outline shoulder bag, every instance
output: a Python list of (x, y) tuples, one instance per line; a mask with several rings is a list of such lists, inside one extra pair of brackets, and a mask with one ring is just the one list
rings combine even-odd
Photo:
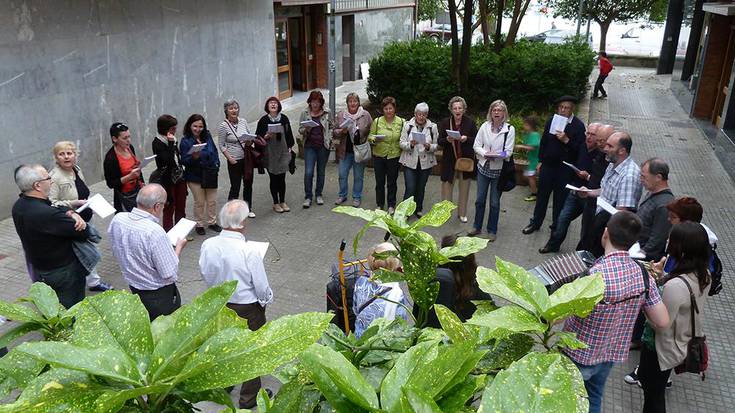
[[(473, 172), (475, 163), (473, 159), (465, 157), (461, 157), (461, 143), (453, 140), (452, 139), (451, 144), (455, 158), (455, 162), (454, 167), (455, 171), (466, 172)], [(456, 149), (459, 145), (460, 150)], [(450, 126), (452, 122), (450, 119)]]
[(687, 372), (701, 375), (701, 381), (705, 380), (705, 372), (708, 366), (708, 348), (706, 342), (706, 336), (696, 337), (696, 331), (695, 312), (699, 314), (699, 311), (693, 291), (688, 281), (678, 275), (673, 278), (679, 278), (686, 286), (689, 291), (690, 299), (691, 331), (691, 338), (687, 344), (687, 351), (686, 356), (682, 364), (675, 367), (675, 372), (679, 374)]
[(358, 128), (356, 126), (354, 137), (352, 137), (355, 162), (360, 163), (364, 163), (370, 160), (372, 156), (371, 146), (367, 139), (364, 143), (358, 144), (355, 142), (359, 140), (360, 133)]
[[(516, 184), (515, 171), (515, 166), (514, 161), (512, 153), (508, 159), (504, 160), (498, 181), (498, 189), (502, 192), (507, 192), (515, 188)], [(505, 150), (508, 135), (508, 131), (504, 135), (503, 146), (503, 150)]]

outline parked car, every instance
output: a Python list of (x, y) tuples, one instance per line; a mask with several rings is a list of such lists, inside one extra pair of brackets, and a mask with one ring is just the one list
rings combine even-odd
[[(576, 31), (572, 30), (556, 29), (552, 29), (530, 36), (525, 36), (524, 39), (534, 42), (541, 42), (549, 44), (562, 44), (576, 36)], [(590, 33), (588, 41), (588, 44), (593, 45), (592, 36)]]
[[(440, 23), (434, 23), (431, 27), (423, 30), (422, 32), (422, 36), (430, 39), (437, 43), (447, 43), (451, 42), (451, 25), (447, 23), (446, 24)], [(458, 33), (462, 33), (462, 26), (458, 26)]]

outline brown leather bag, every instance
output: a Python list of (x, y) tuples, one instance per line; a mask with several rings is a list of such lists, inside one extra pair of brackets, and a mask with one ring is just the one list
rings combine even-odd
[(454, 167), (455, 171), (466, 172), (474, 172), (474, 160), (470, 158), (458, 157), (458, 152), (455, 145), (456, 141), (452, 141), (452, 146), (454, 153), (456, 161)]

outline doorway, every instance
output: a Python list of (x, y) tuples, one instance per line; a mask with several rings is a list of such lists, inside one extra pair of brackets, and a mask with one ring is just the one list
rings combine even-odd
[(280, 100), (292, 96), (290, 60), (291, 62), (289, 42), (290, 39), (288, 27), (288, 19), (278, 19), (275, 23), (276, 57), (278, 96)]
[(356, 79), (354, 46), (355, 40), (355, 36), (354, 15), (344, 15), (341, 17), (342, 25), (342, 57), (343, 81), (352, 81)]

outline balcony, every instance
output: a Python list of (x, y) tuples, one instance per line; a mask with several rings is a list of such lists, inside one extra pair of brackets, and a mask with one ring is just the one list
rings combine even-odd
[(412, 7), (415, 5), (415, 1), (411, 0), (336, 0), (336, 13), (342, 13), (356, 11), (372, 10), (403, 7)]

